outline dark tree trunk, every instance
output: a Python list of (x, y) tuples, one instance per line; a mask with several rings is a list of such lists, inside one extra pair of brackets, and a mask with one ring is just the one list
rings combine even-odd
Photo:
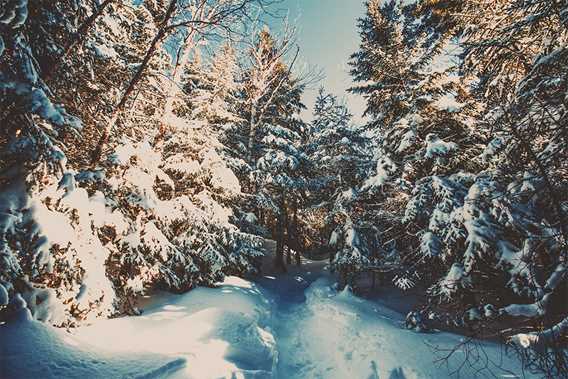
[(294, 249), (296, 253), (296, 265), (299, 266), (301, 265), (301, 256), (303, 252), (303, 244), (301, 241), (299, 233), (298, 216), (298, 203), (297, 199), (294, 199), (293, 204), (292, 213), (293, 211), (292, 222), (292, 230), (291, 234), (294, 241)]
[(285, 234), (284, 245), (285, 250), (286, 254), (286, 264), (289, 265), (292, 263), (292, 245), (293, 247), (292, 241), (293, 237), (291, 233), (290, 226), (290, 220), (286, 202), (284, 202), (284, 206), (283, 210), (284, 214), (284, 222), (283, 233)]
[(278, 217), (277, 223), (275, 229), (276, 238), (277, 246), (275, 260), (274, 264), (276, 269), (282, 272), (287, 272), (286, 266), (284, 262), (284, 246), (285, 238), (284, 240), (285, 214), (285, 195), (286, 194), (282, 193), (281, 198), (281, 203), (280, 205), (281, 211)]

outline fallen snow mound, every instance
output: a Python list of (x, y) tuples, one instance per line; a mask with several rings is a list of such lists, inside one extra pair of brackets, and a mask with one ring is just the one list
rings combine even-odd
[(271, 303), (253, 283), (234, 277), (230, 277), (217, 288), (198, 288), (185, 295), (164, 294), (157, 297), (141, 316), (98, 321), (90, 326), (80, 328), (71, 334), (36, 322), (23, 322), (0, 326), (0, 378), (7, 378), (165, 378), (271, 378), (275, 352), (275, 343), (269, 327)]
[(102, 351), (87, 345), (73, 337), (63, 330), (54, 328), (40, 322), (34, 320), (30, 321), (18, 321), (10, 324), (0, 326), (0, 378), (7, 379), (14, 379), (63, 378), (67, 379), (106, 378), (153, 378), (164, 377), (180, 369), (186, 365), (185, 359), (181, 357), (170, 357), (157, 354), (118, 354), (107, 351)]
[[(399, 379), (453, 378), (452, 372), (460, 368), (459, 375), (464, 378), (519, 377), (522, 371), (519, 362), (505, 354), (501, 346), (489, 343), (462, 344), (463, 337), (447, 333), (420, 334), (402, 328), (403, 316), (379, 304), (356, 297), (347, 289), (338, 293), (334, 288), (334, 280), (327, 274), (310, 268), (309, 272), (266, 278), (262, 286), (232, 276), (216, 288), (198, 288), (185, 295), (161, 294), (150, 299), (142, 316), (99, 321), (87, 327), (80, 328), (71, 334), (34, 321), (21, 321), (0, 326), (0, 378), (175, 378), (232, 378), (254, 378)], [(446, 362), (436, 363), (436, 348), (444, 356), (450, 350), (457, 350)]]

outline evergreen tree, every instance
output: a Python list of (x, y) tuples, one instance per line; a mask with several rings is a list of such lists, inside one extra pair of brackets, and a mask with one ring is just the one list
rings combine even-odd
[(228, 124), (241, 121), (236, 113), (237, 96), (240, 89), (239, 78), (238, 79), (239, 71), (236, 52), (234, 48), (229, 45), (223, 45), (214, 53), (209, 64), (198, 71), (198, 77), (193, 79), (189, 78), (192, 83), (188, 89), (193, 116), (204, 120), (221, 128)]
[[(245, 149), (248, 178), (245, 179), (248, 192), (255, 193), (257, 212), (262, 223), (273, 229), (273, 236), (277, 243), (277, 255), (275, 265), (280, 269), (285, 270), (283, 257), (290, 220), (289, 210), (296, 212), (304, 183), (300, 170), (306, 163), (306, 157), (299, 148), (302, 131), (305, 126), (298, 116), (304, 106), (301, 102), (301, 95), (303, 91), (303, 85), (291, 72), (292, 66), (285, 65), (284, 58), (291, 46), (290, 36), (286, 36), (281, 40), (276, 40), (266, 28), (258, 33), (255, 44), (249, 51), (248, 57), (251, 65), (243, 72), (242, 91), (240, 95), (243, 124), (240, 131), (246, 133), (246, 145), (241, 144)], [(274, 217), (276, 222), (270, 221)]]
[[(147, 2), (131, 5), (111, 2), (41, 2), (2, 2), (2, 46), (0, 58), (2, 128), (0, 212), (0, 283), (13, 302), (22, 299), (34, 318), (57, 325), (72, 325), (78, 321), (125, 312), (135, 312), (134, 296), (159, 286), (176, 291), (186, 290), (197, 285), (211, 285), (227, 274), (248, 274), (256, 271), (259, 263), (259, 239), (239, 231), (231, 207), (240, 195), (240, 184), (219, 152), (223, 148), (217, 139), (217, 127), (201, 120), (202, 115), (187, 110), (188, 99), (177, 91), (172, 92), (167, 73), (175, 71), (170, 50), (155, 40), (164, 29), (171, 3)], [(234, 88), (228, 89), (212, 103), (231, 109)], [(238, 22), (242, 12), (234, 11), (222, 22)], [(222, 2), (220, 12), (233, 9), (234, 2)], [(94, 163), (89, 153), (94, 147), (98, 156)], [(117, 111), (116, 104), (123, 102), (129, 106)], [(220, 24), (207, 22), (213, 29)], [(172, 107), (165, 118), (163, 110)]]
[(314, 163), (314, 173), (318, 179), (310, 201), (313, 205), (312, 212), (317, 212), (325, 221), (318, 231), (326, 237), (325, 246), (336, 251), (331, 261), (334, 267), (341, 273), (342, 277), (352, 282), (356, 274), (371, 264), (375, 233), (367, 218), (369, 214), (361, 208), (364, 200), (358, 190), (364, 178), (370, 158), (368, 154), (369, 140), (363, 136), (362, 129), (354, 126), (351, 121), (352, 116), (345, 104), (341, 103), (335, 95), (325, 93), (323, 88), (319, 91), (314, 107), (308, 142), (308, 152), (310, 160)]
[[(564, 76), (554, 68), (564, 65), (565, 33), (564, 2), (480, 2), (439, 1), (403, 4), (369, 1), (367, 14), (360, 22), (362, 45), (352, 59), (354, 79), (362, 83), (353, 90), (367, 97), (370, 130), (377, 135), (377, 170), (362, 186), (365, 191), (381, 190), (375, 196), (397, 222), (395, 242), (410, 275), (418, 274), (431, 288), (432, 299), (444, 301), (452, 298), (456, 313), (474, 310), (488, 319), (507, 317), (526, 317), (542, 320), (543, 315), (556, 312), (556, 319), (545, 332), (514, 336), (530, 347), (542, 335), (539, 344), (545, 344), (565, 332), (565, 312), (555, 300), (563, 295), (562, 283), (565, 236), (562, 190), (565, 180), (560, 161), (565, 154), (562, 141), (565, 114), (560, 86)], [(444, 62), (450, 47), (460, 52), (453, 62)], [(486, 7), (492, 7), (491, 16), (487, 16)]]

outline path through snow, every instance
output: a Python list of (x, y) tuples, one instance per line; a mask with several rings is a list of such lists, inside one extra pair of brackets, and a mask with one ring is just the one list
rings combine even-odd
[(277, 378), (315, 378), (338, 379), (348, 378), (377, 379), (452, 378), (451, 372), (462, 366), (467, 354), (471, 365), (465, 363), (460, 372), (460, 378), (510, 377), (522, 377), (520, 366), (516, 359), (505, 356), (502, 347), (491, 343), (482, 343), (483, 348), (460, 349), (448, 362), (449, 366), (436, 364), (437, 356), (433, 348), (450, 349), (462, 342), (462, 337), (447, 333), (419, 334), (402, 328), (404, 316), (376, 303), (358, 298), (347, 291), (337, 293), (333, 287), (334, 282), (323, 263), (312, 262), (302, 271), (293, 272), (276, 280), (263, 279), (259, 282), (276, 300), (273, 315), (274, 332), (278, 350), (278, 362), (275, 372)]
[[(333, 288), (333, 281), (323, 262), (308, 262), (302, 269), (292, 268), (290, 273), (276, 277), (267, 275), (255, 283), (232, 277), (217, 288), (200, 288), (183, 295), (163, 294), (147, 306), (142, 316), (105, 320), (77, 330), (71, 334), (29, 321), (0, 326), (0, 378), (7, 378), (206, 378), (266, 378), (293, 379), (330, 378), (380, 379), (451, 378), (448, 368), (434, 363), (436, 357), (431, 346), (447, 349), (458, 345), (462, 337), (446, 333), (418, 334), (401, 328), (402, 316), (376, 303), (358, 298), (347, 291), (337, 293)], [(509, 372), (501, 370), (497, 366), (513, 371), (520, 376), (520, 367), (515, 359), (504, 356), (499, 345), (484, 343), (484, 349), (474, 366), (464, 365), (461, 372), (461, 378), (518, 377)], [(468, 353), (475, 360), (471, 352), (460, 350), (450, 361), (450, 370), (459, 367)], [(477, 371), (487, 366), (490, 370)]]

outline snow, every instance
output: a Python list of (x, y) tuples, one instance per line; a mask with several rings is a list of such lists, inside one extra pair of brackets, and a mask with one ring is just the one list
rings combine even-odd
[(99, 44), (99, 45), (92, 46), (97, 56), (101, 58), (106, 60), (110, 60), (118, 57), (119, 55), (115, 50), (114, 48), (107, 46), (103, 44)]
[[(338, 292), (334, 281), (324, 262), (308, 262), (301, 268), (291, 268), (288, 274), (277, 276), (268, 275), (255, 282), (235, 277), (228, 277), (214, 288), (198, 288), (184, 295), (158, 293), (144, 301), (142, 316), (99, 321), (70, 333), (33, 321), (23, 314), (20, 321), (13, 321), (0, 326), (0, 376), (4, 378), (103, 378), (107, 377), (190, 378), (407, 378), (452, 378), (446, 366), (434, 363), (437, 357), (432, 347), (443, 351), (457, 346), (457, 351), (448, 361), (450, 370), (457, 368), (468, 354), (476, 354), (460, 345), (464, 338), (446, 333), (419, 334), (403, 328), (404, 316), (377, 302), (356, 297), (348, 288)], [(474, 345), (482, 347), (487, 358), (462, 367), (461, 377), (490, 377), (490, 372), (482, 369), (485, 364), (496, 375), (503, 373), (496, 365), (519, 373), (518, 362), (502, 353), (500, 345), (487, 342)]]
[(261, 377), (261, 373), (271, 371), (275, 352), (275, 341), (267, 325), (270, 320), (270, 303), (262, 294), (257, 285), (236, 277), (229, 277), (216, 289), (198, 288), (185, 295), (173, 295), (163, 294), (147, 308), (142, 316), (101, 321), (90, 326), (78, 330), (74, 337), (82, 343), (91, 345), (103, 351), (126, 354), (131, 352), (161, 354), (186, 361), (187, 365), (172, 376), (172, 378), (213, 378), (238, 376), (254, 370), (256, 376)]
[[(110, 252), (93, 233), (92, 224), (109, 224), (116, 221), (119, 225), (116, 230), (125, 229), (124, 221), (118, 214), (107, 209), (102, 194), (96, 193), (90, 198), (85, 188), (76, 188), (73, 175), (66, 174), (63, 181), (48, 186), (31, 201), (30, 208), (34, 221), (32, 232), (37, 239), (34, 250), (37, 265), (33, 271), (44, 269), (48, 272), (52, 271), (54, 260), (50, 250), (53, 246), (68, 247), (80, 261), (80, 266), (84, 271), (81, 284), (81, 291), (82, 295), (77, 298), (79, 308), (88, 309), (91, 304), (100, 300), (101, 312), (110, 312), (114, 299), (114, 290), (110, 281), (106, 274), (105, 262)], [(26, 298), (35, 318), (55, 324), (60, 324), (63, 320), (63, 313), (59, 299), (52, 293), (48, 293), (46, 289), (37, 288), (27, 293)], [(55, 200), (60, 199), (58, 206), (51, 209), (46, 206), (48, 199)], [(73, 224), (69, 222), (70, 215), (75, 215), (76, 220)], [(78, 288), (65, 288), (74, 291)]]
[(102, 378), (131, 377), (158, 377), (186, 365), (183, 359), (155, 355), (141, 354), (119, 354), (108, 352), (104, 352), (86, 345), (61, 329), (56, 329), (36, 321), (19, 321), (6, 325), (0, 326), (0, 377), (5, 378), (33, 379), (38, 378)]
[(482, 154), (481, 153), (481, 158), (484, 163), (490, 162), (493, 157), (501, 150), (502, 150), (505, 143), (505, 140), (501, 137), (497, 137), (490, 141), (489, 143), (485, 148)]
[(14, 2), (14, 7), (16, 12), (14, 16), (10, 21), (12, 23), (12, 27), (15, 28), (19, 27), (25, 24), (26, 21), (28, 16), (28, 1), (26, 0), (18, 0)]
[(376, 171), (375, 175), (368, 177), (363, 184), (360, 191), (365, 191), (370, 189), (379, 188), (385, 185), (388, 181), (392, 173), (396, 172), (396, 166), (392, 160), (388, 156), (381, 152), (379, 154), (379, 158), (376, 165)]
[(454, 295), (458, 288), (470, 285), (469, 284), (469, 279), (466, 274), (463, 266), (458, 263), (454, 263), (444, 278), (443, 278), (438, 285), (439, 289), (439, 294), (449, 299)]
[(254, 213), (250, 212), (246, 212), (245, 214), (244, 212), (244, 220), (249, 223), (254, 224), (256, 224), (258, 221), (258, 219)]
[(184, 154), (180, 153), (171, 156), (166, 159), (164, 166), (164, 170), (174, 171), (182, 173), (186, 175), (194, 175), (198, 174), (201, 168), (199, 162), (188, 158)]
[(416, 139), (416, 132), (413, 130), (408, 130), (402, 137), (397, 152), (401, 153), (403, 152), (413, 145)]
[(201, 167), (209, 172), (211, 176), (211, 184), (214, 189), (223, 189), (234, 194), (241, 194), (241, 187), (238, 179), (232, 170), (228, 168), (222, 157), (213, 149), (209, 149), (205, 155), (201, 164)]
[[(359, 298), (351, 293), (348, 288), (338, 292), (335, 288), (335, 282), (323, 263), (312, 262), (302, 271), (291, 270), (289, 276), (261, 282), (274, 294), (278, 304), (274, 330), (277, 344), (279, 361), (276, 370), (276, 378), (343, 378), (455, 378), (448, 370), (456, 369), (468, 354), (476, 355), (475, 351), (463, 346), (457, 348), (457, 352), (448, 361), (449, 366), (433, 362), (440, 357), (433, 349), (439, 349), (441, 355), (445, 355), (444, 350), (453, 348), (463, 342), (463, 337), (447, 333), (422, 334), (403, 329), (404, 316), (376, 302)], [(516, 377), (496, 367), (502, 363), (503, 368), (522, 375), (516, 359), (506, 356), (499, 345), (487, 342), (476, 346), (483, 347), (483, 352), (478, 351), (480, 360), (464, 367), (459, 376), (466, 378), (505, 377)], [(487, 362), (489, 370), (482, 370)], [(487, 352), (487, 361), (482, 357)], [(301, 281), (294, 280), (299, 276)]]
[(64, 321), (64, 306), (57, 298), (54, 290), (49, 288), (43, 289), (37, 288), (23, 293), (23, 299), (26, 303), (29, 309), (31, 316), (35, 320), (46, 322), (53, 324), (59, 324)]
[(9, 297), (8, 296), (8, 292), (6, 288), (0, 282), (0, 306), (4, 306), (8, 304)]
[(329, 241), (329, 246), (336, 246), (338, 242), (339, 239), (339, 235), (338, 231), (334, 230), (331, 235)]
[(430, 158), (447, 155), (448, 153), (457, 149), (457, 144), (453, 142), (447, 142), (440, 139), (437, 135), (433, 134), (428, 134), (426, 137), (426, 143), (427, 143), (426, 147), (425, 158)]
[(442, 111), (455, 112), (459, 112), (465, 105), (456, 100), (456, 96), (452, 94), (448, 93), (443, 95), (435, 101), (433, 105), (438, 109)]
[(431, 257), (435, 257), (440, 254), (441, 246), (442, 245), (439, 239), (440, 238), (430, 231), (425, 232), (420, 239), (420, 247), (421, 253), (425, 256)]
[(269, 320), (270, 303), (255, 284), (238, 278), (230, 277), (216, 289), (200, 288), (185, 295), (160, 295), (146, 309), (143, 316), (99, 321), (70, 333), (35, 322), (16, 322), (0, 326), (0, 365), (2, 378), (80, 378), (142, 377), (195, 378), (268, 377), (264, 374), (271, 371), (275, 352), (275, 340), (266, 324)]

